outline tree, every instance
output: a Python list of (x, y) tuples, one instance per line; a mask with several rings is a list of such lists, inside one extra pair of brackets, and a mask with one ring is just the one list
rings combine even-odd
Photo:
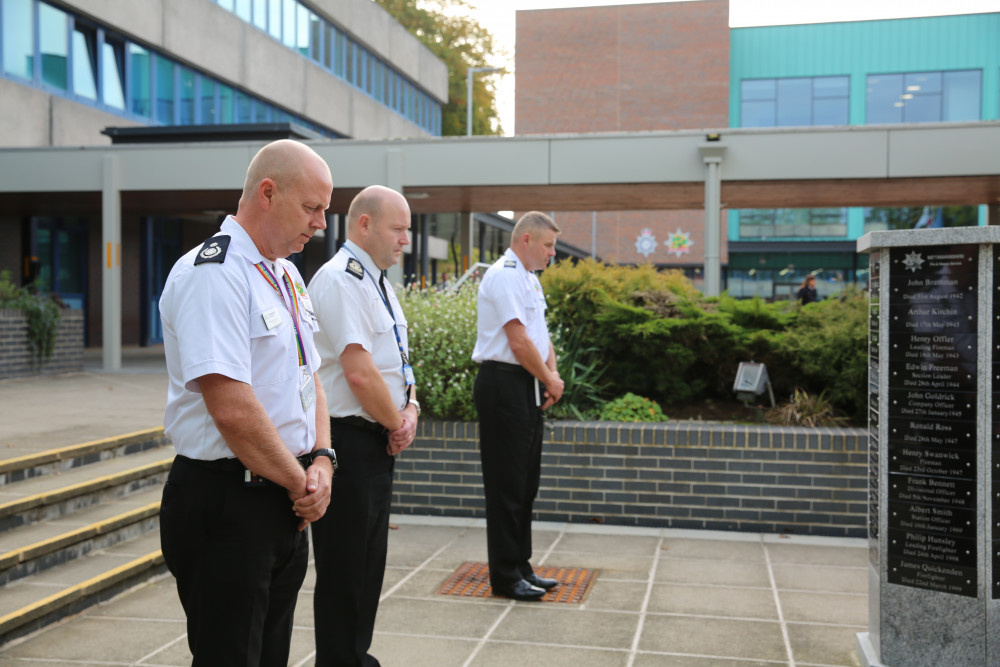
[[(503, 55), (494, 44), (492, 34), (466, 13), (473, 6), (466, 0), (373, 0), (433, 52), (448, 68), (449, 83), (448, 102), (442, 109), (442, 136), (466, 135), (467, 109), (466, 104), (468, 67), (488, 66), (487, 59), (495, 55)], [(501, 130), (495, 96), (494, 74), (483, 73), (475, 76), (473, 82), (473, 134), (501, 134)]]

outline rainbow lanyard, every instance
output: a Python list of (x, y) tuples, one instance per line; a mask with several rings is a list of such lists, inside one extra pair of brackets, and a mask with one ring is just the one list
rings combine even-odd
[(254, 265), (261, 274), (281, 299), (292, 319), (294, 333), (295, 333), (299, 366), (307, 366), (303, 340), (300, 331), (298, 318), (299, 308), (298, 299), (286, 272), (283, 268), (283, 281), (290, 300), (294, 307), (294, 313), (285, 299), (278, 281), (263, 261)]

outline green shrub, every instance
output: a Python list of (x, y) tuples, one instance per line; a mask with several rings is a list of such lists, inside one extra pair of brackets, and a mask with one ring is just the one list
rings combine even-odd
[(600, 409), (599, 420), (622, 422), (666, 422), (670, 418), (664, 415), (658, 403), (650, 399), (629, 392), (607, 403)]
[(10, 270), (2, 270), (0, 274), (0, 308), (23, 311), (27, 320), (27, 336), (31, 354), (32, 364), (36, 367), (49, 358), (54, 350), (58, 326), (61, 316), (61, 311), (58, 305), (52, 298), (34, 293), (13, 283), (10, 278)]
[(811, 395), (800, 388), (795, 388), (788, 402), (780, 404), (767, 412), (768, 421), (781, 425), (813, 427), (832, 427), (843, 426), (846, 420), (837, 416), (834, 406), (827, 397), (827, 393), (823, 391), (818, 395)]
[(565, 385), (563, 394), (559, 401), (548, 408), (547, 415), (553, 419), (574, 419), (583, 420), (595, 417), (597, 412), (597, 406), (601, 403), (606, 384), (602, 379), (607, 367), (607, 363), (596, 355), (597, 347), (584, 345), (580, 329), (566, 329), (555, 327), (552, 332), (553, 346), (556, 352), (558, 370)]
[(458, 290), (408, 289), (401, 291), (398, 295), (408, 322), (409, 352), (415, 375), (419, 399), (426, 415), (445, 420), (475, 420), (477, 416), (472, 395), (477, 366), (471, 358), (476, 338), (476, 305), (477, 285), (471, 283)]

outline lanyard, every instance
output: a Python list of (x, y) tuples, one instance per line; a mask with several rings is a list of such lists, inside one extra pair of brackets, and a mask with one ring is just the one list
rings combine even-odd
[[(361, 265), (364, 272), (372, 282), (388, 313), (393, 320), (393, 329), (397, 343), (398, 349), (400, 353), (404, 376), (407, 380), (407, 385), (411, 384), (407, 371), (409, 366), (406, 354), (403, 349), (401, 338), (399, 334), (393, 311), (385, 295), (372, 275), (353, 251), (347, 245), (341, 246), (356, 259)], [(406, 392), (409, 396), (409, 385)]]
[(298, 360), (299, 366), (306, 366), (306, 360), (305, 351), (298, 318), (299, 308), (298, 300), (287, 273), (283, 268), (283, 281), (290, 300), (294, 307), (294, 312), (285, 299), (277, 279), (263, 261), (254, 266), (266, 280), (282, 301), (291, 316), (296, 340)]

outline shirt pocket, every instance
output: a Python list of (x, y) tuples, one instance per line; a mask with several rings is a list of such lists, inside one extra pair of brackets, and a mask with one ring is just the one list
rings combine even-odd
[[(251, 386), (271, 385), (295, 378), (298, 364), (297, 347), (288, 310), (279, 307), (255, 308), (250, 314)], [(267, 323), (273, 319), (275, 323), (269, 328)], [(279, 322), (273, 318), (281, 318)], [(268, 316), (267, 322), (264, 315)]]

